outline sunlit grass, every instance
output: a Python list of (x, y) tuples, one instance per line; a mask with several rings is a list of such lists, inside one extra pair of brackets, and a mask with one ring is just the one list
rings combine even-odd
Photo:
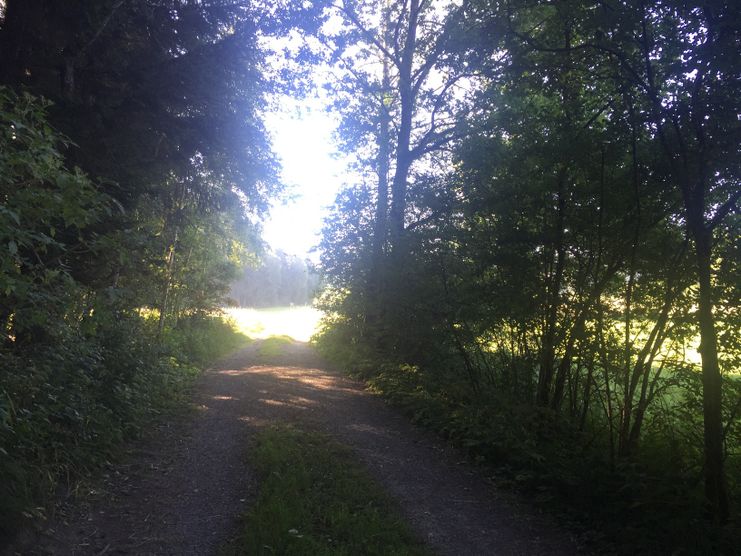
[(321, 311), (309, 306), (294, 306), (263, 309), (233, 308), (224, 309), (226, 313), (233, 319), (240, 332), (254, 339), (264, 339), (276, 336), (287, 336), (295, 340), (305, 342), (309, 340), (316, 330), (320, 319), (322, 315)]
[(272, 336), (264, 340), (259, 347), (258, 356), (264, 360), (274, 358), (280, 355), (283, 351), (286, 345), (291, 343), (292, 339), (288, 336), (282, 335), (280, 336)]

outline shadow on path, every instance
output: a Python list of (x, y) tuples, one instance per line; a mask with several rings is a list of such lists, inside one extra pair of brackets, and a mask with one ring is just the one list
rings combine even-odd
[(261, 355), (262, 341), (257, 341), (203, 374), (195, 391), (196, 414), (162, 424), (147, 440), (134, 447), (127, 462), (113, 467), (106, 475), (102, 487), (78, 502), (62, 505), (58, 516), (24, 554), (147, 554), (202, 555), (215, 553), (220, 545), (236, 533), (240, 515), (255, 495), (257, 486), (246, 467), (247, 451), (255, 430), (277, 422), (291, 422), (325, 432), (352, 448), (374, 477), (397, 500), (413, 529), (436, 552), (443, 555), (507, 555), (572, 554), (578, 552), (568, 535), (554, 526), (546, 517), (516, 502), (510, 494), (501, 494), (472, 467), (461, 461), (462, 457), (433, 436), (413, 427), (406, 419), (354, 381), (322, 369), (324, 365), (309, 346), (298, 342), (286, 343), (277, 354)]

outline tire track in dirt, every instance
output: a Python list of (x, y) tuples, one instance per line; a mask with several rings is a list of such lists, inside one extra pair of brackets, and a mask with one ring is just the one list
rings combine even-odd
[(436, 552), (442, 555), (566, 555), (578, 553), (576, 543), (545, 516), (497, 489), (450, 447), (413, 425), (359, 383), (327, 370), (310, 346), (296, 341), (285, 345), (273, 356), (261, 355), (262, 340), (224, 360), (201, 376), (195, 391), (196, 413), (160, 425), (146, 440), (136, 444), (125, 462), (112, 467), (96, 492), (72, 502), (62, 503), (56, 516), (38, 536), (16, 547), (16, 553), (43, 555), (138, 554), (211, 555), (237, 532), (239, 517), (256, 494), (257, 486), (246, 466), (249, 445), (256, 430), (277, 422), (291, 422), (327, 433), (352, 448), (371, 473), (397, 501), (415, 532)]

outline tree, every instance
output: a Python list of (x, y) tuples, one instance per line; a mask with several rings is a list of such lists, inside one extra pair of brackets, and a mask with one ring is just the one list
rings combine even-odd
[(210, 335), (229, 332), (203, 316), (219, 306), (241, 262), (258, 248), (259, 223), (273, 195), (279, 192), (275, 161), (260, 117), (271, 85), (264, 78), (264, 54), (258, 44), (258, 34), (292, 26), (303, 13), (313, 17), (315, 8), (239, 1), (143, 0), (9, 0), (0, 2), (0, 299), (0, 454), (0, 535), (12, 531), (21, 512), (38, 506), (42, 494), (53, 490), (55, 480), (95, 466), (113, 446), (146, 422), (159, 405), (179, 395), (193, 368), (216, 353)]
[(35, 349), (35, 344), (49, 343), (65, 327), (64, 320), (72, 313), (80, 317), (82, 308), (76, 304), (81, 290), (69, 270), (81, 252), (99, 253), (101, 246), (91, 232), (96, 224), (115, 208), (112, 199), (99, 192), (94, 185), (79, 169), (69, 170), (65, 166), (59, 149), (65, 146), (66, 140), (50, 128), (45, 120), (45, 105), (28, 94), (19, 96), (0, 86), (0, 173), (2, 180), (0, 191), (0, 237), (5, 253), (0, 261), (0, 323), (2, 329), (2, 350), (11, 347), (22, 353)]
[(270, 307), (294, 305), (306, 305), (310, 304), (318, 288), (318, 278), (310, 263), (295, 256), (290, 256), (280, 251), (276, 253), (265, 253), (251, 265), (246, 267), (238, 278), (232, 281), (230, 288), (229, 298), (240, 307)]
[[(371, 96), (373, 122), (363, 128), (375, 139), (368, 142), (376, 145), (375, 170), (378, 177), (377, 222), (385, 222), (386, 177), (390, 177), (390, 206), (388, 210), (388, 232), (392, 247), (399, 247), (409, 219), (407, 208), (409, 182), (414, 171), (424, 173), (434, 168), (425, 168), (434, 152), (438, 156), (460, 134), (458, 114), (462, 114), (466, 107), (466, 79), (471, 77), (470, 72), (449, 65), (446, 58), (448, 45), (462, 32), (463, 14), (460, 10), (428, 1), (413, 0), (408, 3), (386, 2), (380, 7), (373, 3), (348, 1), (341, 4), (339, 11), (351, 31), (345, 36), (339, 35), (331, 45), (336, 59), (342, 60), (344, 69), (348, 69), (351, 91)], [(356, 49), (346, 48), (351, 39), (361, 46)], [(376, 235), (382, 235), (380, 225)]]
[(130, 245), (111, 244), (112, 249), (94, 260), (79, 261), (74, 271), (79, 279), (100, 286), (137, 282), (137, 276), (122, 281), (122, 274), (134, 266), (124, 264), (129, 249), (140, 249), (136, 218), (141, 203), (156, 202), (162, 210), (162, 227), (157, 233), (156, 248), (148, 249), (150, 268), (166, 267), (158, 299), (152, 302), (164, 320), (171, 306), (171, 275), (185, 229), (215, 211), (230, 215), (231, 223), (224, 222), (218, 234), (239, 228), (242, 234), (250, 228), (245, 212), (258, 219), (267, 209), (269, 196), (277, 192), (276, 166), (259, 115), (267, 85), (262, 79), (253, 9), (238, 2), (217, 1), (205, 5), (175, 0), (160, 3), (80, 0), (67, 7), (41, 0), (22, 2), (10, 0), (0, 30), (0, 49), (7, 60), (2, 77), (6, 83), (27, 88), (54, 100), (52, 119), (78, 146), (65, 152), (68, 159), (90, 174), (101, 177), (101, 187), (120, 202), (126, 212), (98, 225), (100, 234), (118, 233), (118, 239)]
[(723, 468), (723, 438), (721, 374), (718, 360), (716, 328), (713, 312), (713, 231), (735, 207), (741, 195), (738, 141), (741, 136), (741, 126), (738, 121), (740, 89), (736, 78), (741, 70), (741, 64), (732, 53), (741, 43), (738, 11), (727, 5), (692, 8), (680, 3), (669, 3), (656, 7), (636, 5), (625, 15), (633, 20), (634, 39), (626, 40), (626, 28), (619, 23), (619, 44), (598, 43), (597, 48), (604, 50), (619, 64), (622, 76), (641, 92), (646, 104), (646, 122), (653, 127), (661, 144), (674, 181), (682, 195), (686, 228), (694, 243), (698, 292), (698, 320), (701, 342), (705, 453), (705, 491), (712, 514), (721, 522), (727, 521), (729, 513), (727, 488)]
[(544, 52), (585, 53), (598, 56), (611, 71), (612, 77), (633, 101), (632, 112), (637, 124), (660, 145), (667, 177), (682, 196), (684, 226), (694, 245), (698, 291), (697, 321), (701, 339), (705, 441), (705, 489), (711, 513), (722, 522), (728, 518), (728, 504), (723, 467), (723, 428), (721, 414), (721, 376), (713, 311), (713, 235), (716, 228), (736, 207), (740, 197), (738, 140), (741, 129), (737, 116), (739, 92), (737, 76), (741, 70), (737, 57), (732, 54), (740, 44), (738, 11), (723, 3), (695, 7), (672, 1), (655, 4), (627, 2), (614, 9), (603, 5), (583, 19), (580, 41), (565, 45), (527, 34), (521, 26), (515, 25), (514, 32), (533, 49)]
[[(736, 429), (740, 407), (734, 382), (722, 376), (737, 360), (730, 332), (738, 327), (732, 303), (737, 252), (729, 248), (737, 228), (739, 159), (738, 16), (724, 3), (694, 8), (680, 3), (493, 2), (480, 0), (453, 7), (432, 35), (420, 30), (410, 73), (412, 82), (425, 61), (435, 57), (429, 77), (468, 75), (464, 114), (455, 110), (456, 93), (441, 100), (448, 133), (435, 158), (408, 158), (424, 136), (436, 104), (412, 87), (403, 94), (404, 52), (414, 8), (424, 14), (430, 3), (384, 4), (393, 16), (352, 4), (345, 15), (366, 47), (354, 60), (348, 81), (369, 84), (363, 89), (372, 100), (351, 128), (365, 139), (360, 150), (368, 168), (383, 168), (384, 113), (390, 115), (391, 205), (388, 215), (388, 252), (378, 297), (371, 295), (378, 242), (386, 182), (368, 172), (366, 182), (342, 193), (325, 230), (323, 263), (335, 292), (325, 299), (333, 314), (328, 338), (364, 351), (351, 364), (384, 369), (380, 382), (413, 398), (414, 411), (444, 412), (450, 402), (450, 416), (430, 420), (497, 454), (498, 441), (482, 441), (513, 404), (533, 412), (516, 423), (533, 434), (521, 442), (542, 457), (551, 441), (569, 451), (577, 444), (612, 470), (653, 465), (658, 450), (673, 453), (661, 462), (692, 492), (687, 476), (703, 473), (709, 510), (721, 524), (728, 514), (723, 458), (737, 465), (729, 440)], [(684, 354), (698, 331), (702, 341), (704, 441), (684, 451), (669, 448), (672, 426), (695, 432), (694, 362)], [(409, 145), (404, 149), (402, 99), (415, 98)], [(402, 227), (399, 223), (400, 183), (404, 183)], [(626, 481), (624, 492), (638, 496)], [(527, 470), (540, 465), (527, 459)]]

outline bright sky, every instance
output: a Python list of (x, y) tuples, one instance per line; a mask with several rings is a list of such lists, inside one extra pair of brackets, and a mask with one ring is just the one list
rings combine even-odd
[(264, 115), (266, 126), (271, 135), (274, 149), (282, 164), (282, 180), (288, 186), (289, 200), (284, 203), (277, 202), (264, 225), (264, 238), (274, 250), (282, 250), (287, 253), (316, 260), (317, 254), (309, 255), (310, 249), (318, 244), (324, 215), (328, 206), (332, 204), (338, 191), (342, 184), (345, 165), (341, 158), (336, 158), (332, 134), (336, 126), (335, 117), (324, 110), (320, 99), (312, 98), (296, 100), (287, 97), (282, 100), (279, 111)]

